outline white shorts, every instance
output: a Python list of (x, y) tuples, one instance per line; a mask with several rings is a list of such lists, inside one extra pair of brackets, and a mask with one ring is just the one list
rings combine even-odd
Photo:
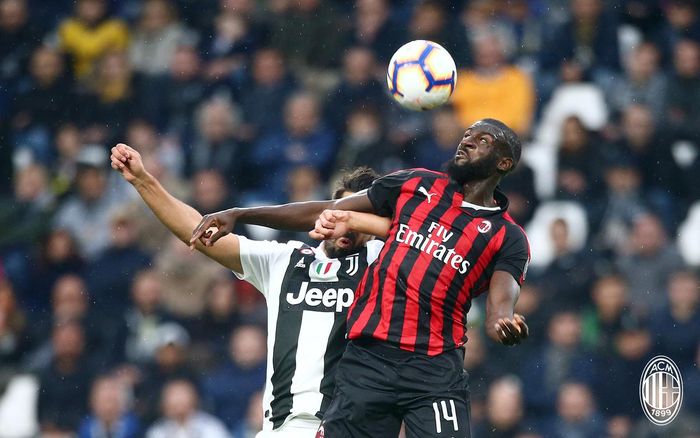
[(298, 417), (290, 420), (276, 430), (263, 430), (256, 435), (256, 438), (314, 438), (322, 420), (315, 418), (302, 418)]

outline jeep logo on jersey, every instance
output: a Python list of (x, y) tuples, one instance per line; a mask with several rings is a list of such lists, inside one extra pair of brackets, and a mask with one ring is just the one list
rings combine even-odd
[(354, 291), (350, 288), (339, 288), (333, 287), (323, 290), (317, 287), (309, 288), (309, 282), (302, 282), (299, 290), (296, 294), (292, 292), (286, 294), (286, 300), (289, 305), (287, 310), (307, 310), (325, 312), (341, 312), (352, 304), (354, 297)]
[(341, 266), (341, 262), (336, 259), (332, 259), (328, 260), (314, 260), (311, 264), (309, 270), (310, 281), (320, 281), (337, 280), (337, 274)]

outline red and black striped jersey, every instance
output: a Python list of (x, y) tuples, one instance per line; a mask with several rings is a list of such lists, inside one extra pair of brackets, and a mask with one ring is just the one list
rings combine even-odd
[(420, 169), (398, 171), (376, 180), (367, 193), (377, 214), (393, 218), (387, 241), (377, 260), (368, 268), (358, 288), (356, 299), (348, 315), (348, 335), (350, 339), (369, 338), (381, 340), (405, 350), (434, 355), (460, 347), (466, 342), (466, 316), (473, 298), (488, 290), (491, 276), (497, 270), (509, 272), (520, 284), (524, 279), (529, 261), (529, 246), (525, 233), (507, 214), (508, 199), (497, 189), (494, 195), (498, 207), (486, 208), (465, 202), (460, 186), (443, 173)]

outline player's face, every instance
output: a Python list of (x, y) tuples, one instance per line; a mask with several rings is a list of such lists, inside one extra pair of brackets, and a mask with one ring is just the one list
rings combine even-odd
[[(324, 240), (324, 248), (327, 255), (331, 258), (337, 258), (356, 253), (373, 237), (366, 234), (350, 232), (342, 236), (334, 239)], [(353, 194), (353, 192), (346, 191), (340, 196), (343, 198)]]
[(498, 164), (500, 159), (495, 142), (496, 140), (496, 129), (489, 125), (483, 124), (477, 122), (467, 130), (457, 148), (454, 158), (448, 164), (448, 174), (460, 184), (464, 184), (473, 181), (483, 180), (497, 173), (498, 169)]

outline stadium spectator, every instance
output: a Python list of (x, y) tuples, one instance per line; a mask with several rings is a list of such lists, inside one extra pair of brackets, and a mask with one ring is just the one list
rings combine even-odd
[(685, 389), (685, 397), (684, 402), (689, 412), (700, 412), (700, 343), (698, 343), (696, 350), (694, 364), (684, 370), (681, 370), (684, 381)]
[(557, 391), (567, 380), (574, 380), (589, 383), (593, 381), (594, 371), (591, 365), (592, 356), (585, 350), (580, 348), (581, 322), (578, 314), (571, 311), (562, 311), (557, 313), (551, 318), (548, 329), (548, 341), (528, 360), (520, 362), (522, 367), (520, 375), (523, 383), (523, 392), (527, 408), (527, 414), (542, 417), (553, 412), (556, 404)]
[(401, 24), (392, 17), (390, 2), (386, 0), (356, 0), (355, 5), (355, 12), (350, 39), (352, 45), (358, 45), (368, 47), (377, 55), (378, 60), (384, 64), (388, 63), (394, 53), (405, 41)]
[(288, 70), (284, 54), (277, 49), (268, 47), (260, 49), (254, 53), (251, 62), (251, 73), (249, 81), (240, 91), (240, 103), (243, 114), (242, 136), (245, 140), (251, 141), (280, 126), (283, 119), (279, 111), (296, 87), (296, 81)]
[(629, 239), (628, 252), (618, 257), (616, 262), (629, 284), (631, 303), (635, 311), (648, 315), (652, 310), (661, 308), (667, 303), (666, 290), (668, 280), (673, 272), (684, 267), (684, 263), (677, 250), (668, 240), (667, 234), (658, 218), (650, 214), (646, 214), (638, 217), (634, 220), (632, 232)]
[(185, 27), (178, 22), (174, 4), (169, 0), (146, 0), (141, 5), (140, 17), (133, 34), (129, 49), (129, 58), (135, 71), (150, 75), (156, 75), (165, 73), (170, 65), (172, 57), (179, 46), (192, 38)]
[(517, 378), (513, 376), (506, 376), (495, 381), (490, 385), (487, 403), (487, 418), (485, 422), (475, 429), (475, 436), (494, 438), (504, 438), (515, 437), (520, 434), (537, 433), (525, 418), (525, 413), (522, 390), (522, 386)]
[[(125, 291), (129, 290), (131, 280), (137, 272), (151, 265), (151, 257), (138, 247), (139, 235), (138, 225), (134, 217), (135, 208), (116, 210), (110, 219), (111, 243), (97, 258), (86, 266), (86, 280), (96, 303), (111, 312), (123, 313), (128, 303)], [(119, 266), (118, 271), (113, 268)]]
[(136, 274), (130, 287), (131, 291), (131, 306), (124, 311), (119, 342), (123, 342), (122, 346), (124, 357), (129, 364), (144, 365), (151, 363), (155, 358), (158, 346), (161, 341), (159, 334), (159, 327), (164, 323), (173, 319), (162, 307), (162, 287), (159, 274), (153, 270), (145, 270)]
[(27, 319), (18, 302), (11, 283), (7, 279), (0, 276), (0, 379), (3, 379), (17, 371), (23, 357), (30, 345), (27, 326)]
[(262, 390), (251, 396), (246, 415), (245, 420), (237, 429), (233, 431), (233, 438), (252, 438), (256, 436), (257, 431), (261, 430), (263, 426), (263, 420), (264, 413), (262, 412), (263, 398)]
[(121, 20), (109, 16), (107, 2), (103, 0), (78, 0), (75, 4), (74, 16), (69, 17), (61, 23), (58, 29), (59, 48), (71, 57), (73, 65), (72, 69), (78, 78), (84, 79), (92, 72), (98, 59), (109, 51), (126, 49), (129, 41), (129, 31), (126, 25)]
[(545, 436), (569, 437), (574, 436), (589, 438), (605, 436), (606, 427), (604, 419), (600, 415), (597, 410), (594, 398), (589, 387), (584, 384), (568, 382), (563, 384), (558, 391), (556, 417), (550, 421), (546, 429)]
[(134, 394), (136, 398), (135, 411), (144, 424), (150, 424), (157, 418), (159, 401), (163, 404), (168, 397), (160, 398), (162, 393), (171, 381), (184, 380), (194, 384), (197, 380), (196, 374), (188, 363), (190, 337), (186, 330), (180, 325), (174, 322), (166, 322), (159, 325), (156, 329), (156, 346), (155, 361), (143, 366), (137, 383), (134, 389)]
[(660, 65), (660, 53), (656, 45), (651, 42), (643, 42), (633, 49), (627, 56), (625, 60), (625, 75), (616, 80), (614, 93), (609, 93), (608, 98), (612, 111), (618, 114), (624, 112), (628, 106), (637, 105), (647, 106), (652, 112), (654, 117), (658, 119), (663, 116), (666, 96), (666, 90), (668, 85), (666, 76)]
[(81, 133), (76, 124), (71, 122), (63, 124), (57, 127), (53, 140), (55, 151), (55, 156), (51, 165), (50, 186), (57, 197), (62, 197), (70, 190), (76, 174), (77, 168), (77, 159), (83, 146), (82, 144)]
[(124, 194), (113, 190), (108, 190), (108, 178), (106, 166), (106, 152), (101, 146), (90, 145), (84, 147), (76, 158), (76, 162), (78, 166), (75, 181), (76, 193), (63, 203), (56, 213), (53, 227), (68, 230), (79, 245), (81, 253), (89, 260), (93, 260), (110, 245), (110, 218)]
[(692, 40), (682, 40), (675, 44), (673, 54), (674, 68), (669, 81), (664, 112), (664, 119), (668, 124), (674, 138), (689, 139), (696, 141), (700, 138), (700, 110), (693, 104), (700, 96), (700, 43)]
[(245, 419), (248, 406), (250, 400), (256, 392), (262, 390), (265, 380), (266, 345), (264, 332), (259, 326), (245, 325), (235, 329), (231, 334), (227, 361), (219, 367), (204, 376), (202, 383), (203, 397), (213, 408), (213, 412), (226, 423), (228, 430), (234, 430), (240, 428)]
[(661, 5), (663, 9), (662, 19), (658, 26), (652, 30), (650, 36), (659, 46), (662, 50), (664, 60), (664, 64), (668, 67), (672, 65), (672, 53), (676, 44), (685, 39), (700, 41), (700, 20), (698, 14), (698, 5), (691, 1), (685, 0), (671, 0)]
[(193, 207), (204, 214), (207, 213), (217, 211), (235, 203), (230, 195), (224, 175), (216, 170), (201, 170), (192, 176), (192, 203)]
[(527, 136), (534, 115), (535, 93), (532, 81), (524, 71), (508, 62), (511, 42), (507, 41), (507, 35), (500, 31), (486, 30), (474, 36), (472, 42), (475, 65), (473, 69), (459, 71), (457, 84), (452, 99), (459, 119), (463, 126), (467, 126), (484, 117), (494, 117), (510, 126), (520, 135)]
[(51, 335), (51, 341), (53, 352), (53, 358), (48, 366), (39, 372), (38, 419), (42, 433), (69, 433), (76, 430), (82, 418), (87, 412), (87, 404), (90, 382), (94, 371), (86, 357), (84, 330), (78, 323), (69, 321), (56, 325)]
[(415, 167), (420, 167), (438, 171), (442, 171), (444, 166), (454, 155), (454, 150), (455, 144), (458, 144), (464, 134), (462, 124), (457, 118), (456, 112), (448, 108), (442, 108), (437, 110), (432, 114), (431, 121), (431, 128), (427, 137), (416, 146), (415, 151)]
[(671, 357), (681, 369), (692, 366), (696, 348), (700, 339), (700, 280), (692, 270), (675, 272), (668, 279), (667, 293), (668, 305), (656, 310), (652, 315), (649, 322), (650, 330), (653, 334), (654, 348), (656, 352)]
[(417, 40), (426, 40), (438, 43), (450, 53), (458, 67), (465, 67), (471, 62), (471, 54), (467, 38), (467, 32), (463, 24), (450, 14), (449, 7), (445, 2), (433, 0), (418, 2), (414, 9), (407, 26), (408, 37), (406, 41)]
[(161, 406), (163, 417), (147, 431), (146, 438), (168, 438), (178, 436), (185, 436), (189, 437), (198, 436), (210, 438), (229, 438), (230, 434), (219, 419), (198, 409), (199, 399), (196, 389), (193, 384), (185, 380), (175, 380), (170, 382), (163, 388)]
[(116, 378), (109, 376), (95, 378), (92, 387), (90, 397), (90, 406), (91, 414), (83, 420), (78, 431), (78, 438), (137, 438), (141, 436), (140, 423), (134, 414), (129, 410), (127, 388)]
[(39, 43), (41, 33), (31, 19), (27, 0), (1, 0), (0, 5), (0, 82), (3, 86), (0, 92), (0, 117), (8, 117), (11, 91), (27, 72), (27, 63), (35, 46)]
[(628, 286), (625, 280), (620, 275), (608, 274), (597, 279), (591, 289), (591, 295), (593, 306), (589, 306), (582, 312), (582, 342), (586, 347), (602, 356), (613, 352), (615, 347), (615, 337), (621, 328), (626, 318), (630, 317), (630, 308)]
[(324, 179), (328, 178), (330, 166), (335, 155), (335, 144), (333, 132), (322, 122), (320, 103), (312, 94), (294, 94), (286, 103), (284, 109), (284, 128), (271, 133), (263, 137), (253, 148), (251, 152), (251, 160), (262, 177), (258, 179), (260, 196), (268, 202), (277, 200), (284, 201), (280, 198), (278, 188), (285, 186), (290, 171), (299, 164), (309, 165), (321, 172)]

